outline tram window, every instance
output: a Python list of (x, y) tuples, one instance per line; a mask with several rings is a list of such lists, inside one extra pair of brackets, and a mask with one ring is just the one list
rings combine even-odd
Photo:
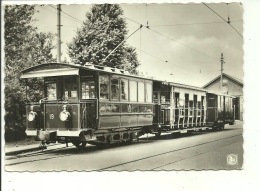
[(131, 112), (131, 105), (129, 104), (122, 104), (121, 108), (122, 106), (122, 112), (126, 113)]
[(144, 83), (142, 82), (138, 82), (138, 102), (144, 102), (145, 101), (144, 98), (144, 92), (145, 94), (144, 89)]
[(100, 84), (100, 99), (109, 99), (108, 94), (109, 96), (109, 76), (107, 75), (101, 75), (99, 76)]
[(175, 108), (178, 108), (179, 106), (179, 93), (175, 93)]
[(112, 79), (111, 80), (111, 99), (114, 100), (119, 100), (119, 79), (114, 79), (116, 78)]
[(76, 99), (77, 97), (77, 88), (76, 77), (69, 77), (65, 79), (65, 100), (72, 99)]
[(103, 113), (118, 113), (119, 111), (120, 105), (118, 104), (100, 104), (100, 112)]
[(138, 113), (139, 111), (139, 106), (137, 105), (132, 105), (132, 112), (134, 113)]
[(189, 94), (185, 94), (185, 107), (188, 108), (189, 102)]
[(198, 108), (201, 108), (201, 101), (198, 101)]
[(152, 84), (148, 83), (146, 83), (146, 102), (147, 102), (151, 103), (152, 101)]
[(142, 105), (143, 106), (139, 106), (140, 110), (140, 112), (145, 113), (153, 112), (152, 111), (152, 106)]
[(154, 103), (158, 103), (159, 93), (156, 91), (154, 91), (153, 94), (153, 99)]
[(86, 81), (81, 83), (82, 91), (82, 99), (88, 99), (95, 98), (96, 96), (95, 89), (95, 85), (94, 81)]
[(136, 102), (137, 100), (137, 82), (135, 81), (130, 81), (129, 86), (130, 86), (129, 90), (130, 88), (130, 101), (132, 102)]
[(197, 95), (194, 95), (194, 108), (197, 108)]
[(50, 100), (57, 100), (57, 92), (56, 83), (48, 83), (47, 85), (46, 83), (47, 93), (47, 99)]
[(121, 100), (123, 100), (127, 101), (128, 99), (128, 80), (124, 79), (122, 79), (121, 82)]
[(205, 96), (201, 96), (201, 103), (203, 109), (205, 105), (205, 101), (206, 101), (204, 97)]

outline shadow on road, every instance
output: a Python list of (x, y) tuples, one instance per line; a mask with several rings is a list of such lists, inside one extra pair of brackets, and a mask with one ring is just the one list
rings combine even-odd
[(237, 130), (237, 128), (228, 128), (221, 131), (205, 130), (207, 131), (198, 131), (190, 133), (186, 133), (180, 134), (182, 133), (167, 134), (163, 134), (159, 137), (154, 136), (150, 137), (144, 137), (138, 141), (136, 141), (136, 140), (131, 143), (117, 143), (109, 145), (101, 145), (97, 146), (93, 145), (88, 145), (84, 148), (80, 150), (75, 147), (74, 146), (61, 149), (60, 150), (50, 151), (53, 154), (62, 155), (66, 154), (66, 155), (70, 154), (77, 155), (96, 153), (114, 149), (116, 148), (119, 149), (124, 149), (134, 147), (137, 145), (147, 144), (155, 142), (161, 140), (161, 141), (166, 140), (176, 139), (180, 140), (184, 138), (195, 136), (202, 136), (206, 134), (218, 133), (230, 131), (235, 130)]

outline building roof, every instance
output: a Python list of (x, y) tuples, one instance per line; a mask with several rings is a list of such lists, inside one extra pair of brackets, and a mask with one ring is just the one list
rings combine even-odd
[[(225, 76), (227, 78), (240, 85), (243, 86), (243, 81), (242, 80), (232, 76), (225, 73), (223, 73), (223, 78)], [(218, 76), (203, 86), (202, 88), (206, 88), (213, 83), (217, 81), (219, 81), (221, 76), (220, 75)]]

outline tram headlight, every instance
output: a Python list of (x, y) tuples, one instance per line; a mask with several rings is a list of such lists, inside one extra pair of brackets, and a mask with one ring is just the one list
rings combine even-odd
[(70, 114), (67, 110), (67, 105), (65, 105), (63, 106), (63, 110), (64, 111), (60, 112), (59, 117), (61, 121), (69, 121), (71, 115)]

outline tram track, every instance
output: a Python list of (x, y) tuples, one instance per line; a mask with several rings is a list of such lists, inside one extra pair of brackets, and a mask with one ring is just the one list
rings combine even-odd
[[(171, 150), (166, 152), (160, 153), (153, 155), (152, 155), (134, 160), (133, 160), (115, 165), (110, 166), (97, 170), (98, 171), (106, 171), (110, 169), (113, 171), (113, 168), (122, 166), (146, 160), (165, 155), (176, 152), (181, 151), (182, 151), (193, 148), (197, 147), (211, 143), (212, 143), (225, 140), (228, 139), (241, 136), (243, 134), (239, 134), (235, 135), (219, 139), (198, 144), (183, 148)], [(155, 167), (149, 170), (155, 170), (164, 166), (171, 164), (176, 163), (183, 160), (201, 155), (202, 155), (206, 153), (212, 152), (214, 150), (231, 145), (241, 141), (235, 141), (237, 142), (233, 142), (230, 144), (226, 144), (223, 146), (215, 148), (205, 152), (201, 152), (195, 155), (189, 156), (190, 157), (185, 157), (179, 160), (169, 163)]]
[[(75, 154), (73, 151), (73, 153), (65, 154), (62, 153), (62, 150), (68, 148), (68, 147), (63, 147), (59, 148), (55, 148), (57, 149), (39, 151), (35, 153), (31, 153), (20, 155), (14, 156), (10, 156), (4, 160), (11, 163), (4, 165), (6, 166), (10, 166), (40, 161), (53, 159), (58, 158), (66, 157)], [(194, 145), (188, 147), (177, 149), (172, 150), (165, 152), (152, 155), (134, 160), (129, 161), (114, 165), (108, 166), (107, 167), (95, 170), (96, 171), (105, 171), (113, 168), (118, 167), (125, 165), (126, 165), (140, 161), (143, 161), (147, 159), (152, 159), (152, 158), (180, 151), (197, 147), (208, 144), (236, 137), (243, 135), (241, 134), (237, 134), (235, 135), (223, 138), (213, 140)], [(35, 158), (27, 160), (22, 161), (12, 162), (12, 160), (33, 157), (40, 157), (38, 156), (43, 156), (43, 158)], [(94, 150), (92, 151), (96, 151), (100, 149), (96, 147), (92, 149)], [(158, 166), (150, 170), (155, 170), (161, 166)], [(207, 152), (197, 154), (200, 155), (211, 151), (207, 151)], [(48, 155), (54, 153), (55, 155), (48, 156)], [(180, 160), (184, 160), (188, 158), (184, 158)], [(74, 147), (70, 145), (69, 148)], [(195, 157), (196, 155), (192, 156), (190, 157)], [(163, 166), (167, 165), (168, 164), (164, 164)], [(175, 161), (173, 162), (177, 162), (179, 161)], [(76, 148), (75, 151), (77, 151)]]

